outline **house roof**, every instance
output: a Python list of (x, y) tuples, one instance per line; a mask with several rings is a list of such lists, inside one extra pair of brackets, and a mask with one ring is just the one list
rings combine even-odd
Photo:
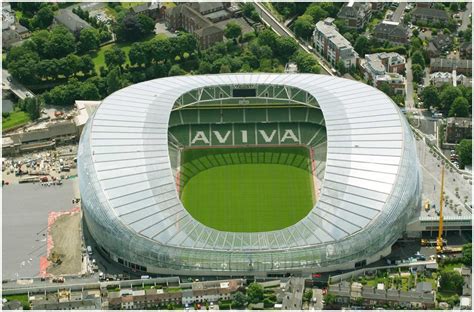
[(412, 12), (413, 16), (421, 16), (431, 18), (444, 19), (448, 19), (449, 17), (447, 13), (443, 10), (436, 9), (432, 8), (418, 7)]
[(196, 35), (203, 37), (203, 36), (207, 36), (221, 32), (223, 32), (223, 29), (215, 25), (211, 25), (200, 29), (196, 31), (195, 32)]
[(84, 29), (92, 27), (85, 21), (77, 15), (72, 12), (72, 11), (65, 9), (60, 9), (57, 14), (54, 18), (59, 24), (64, 25), (69, 31), (74, 32)]
[(402, 25), (398, 23), (392, 23), (394, 22), (389, 23), (385, 21), (382, 21), (382, 22), (376, 25), (374, 29), (374, 33), (375, 35), (380, 34), (385, 34), (393, 36), (403, 37), (407, 37), (408, 36), (408, 32), (407, 28)]
[(432, 58), (430, 61), (430, 67), (442, 67), (455, 68), (472, 69), (472, 60), (464, 59), (452, 59), (436, 58)]

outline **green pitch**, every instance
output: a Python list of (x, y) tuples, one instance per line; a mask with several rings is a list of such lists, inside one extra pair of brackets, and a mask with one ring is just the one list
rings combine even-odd
[[(181, 190), (181, 199), (185, 207), (194, 218), (204, 224), (217, 230), (239, 232), (257, 232), (278, 230), (294, 224), (307, 215), (313, 206), (313, 194), (312, 177), (309, 171), (301, 168), (309, 164), (307, 157), (302, 156), (300, 152), (295, 154), (288, 152), (281, 154), (274, 150), (267, 159), (273, 159), (267, 163), (245, 163), (213, 166), (196, 172), (187, 166), (182, 167), (183, 174), (191, 176)], [(290, 159), (293, 165), (284, 164), (279, 158)], [(223, 159), (240, 159), (225, 153)], [(216, 154), (218, 149), (213, 149), (211, 153), (219, 159), (222, 154)], [(239, 155), (253, 154), (244, 152)], [(200, 163), (205, 163), (201, 157)], [(256, 152), (255, 154), (269, 154)], [(204, 150), (198, 153), (204, 154)]]

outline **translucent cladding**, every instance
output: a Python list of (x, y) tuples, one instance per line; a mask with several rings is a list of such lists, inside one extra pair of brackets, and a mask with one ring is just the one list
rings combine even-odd
[[(144, 266), (151, 272), (191, 272), (195, 274), (226, 272), (243, 272), (247, 274), (258, 272), (284, 271), (332, 267), (370, 258), (394, 242), (402, 233), (410, 216), (420, 203), (420, 180), (413, 136), (403, 117), (392, 101), (380, 91), (364, 84), (340, 78), (319, 75), (301, 74), (223, 74), (164, 78), (137, 84), (118, 91), (106, 98), (83, 131), (78, 154), (78, 166), (85, 219), (92, 234), (100, 246), (109, 251), (115, 260), (119, 258)], [(315, 98), (323, 112), (327, 138), (326, 170), (319, 201), (308, 216), (292, 226), (279, 231), (256, 233), (241, 233), (221, 232), (207, 227), (192, 219), (178, 199), (168, 152), (168, 125), (171, 109), (177, 98), (190, 90), (210, 86), (221, 86), (226, 93), (228, 85), (246, 85), (287, 86), (302, 89)], [(193, 123), (195, 116), (186, 115), (179, 117)]]

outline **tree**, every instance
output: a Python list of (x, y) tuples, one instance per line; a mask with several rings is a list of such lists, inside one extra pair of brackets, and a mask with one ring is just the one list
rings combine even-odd
[(29, 97), (22, 100), (20, 100), (19, 106), (22, 107), (25, 112), (27, 112), (32, 120), (35, 120), (39, 118), (41, 113), (41, 103), (40, 99), (36, 97), (34, 98), (29, 98)]
[(431, 85), (424, 88), (421, 94), (421, 96), (423, 100), (423, 104), (425, 108), (435, 107), (439, 105), (439, 94), (438, 89), (434, 86)]
[(468, 117), (469, 115), (469, 105), (468, 100), (461, 96), (456, 98), (450, 107), (448, 116), (451, 117)]
[(235, 42), (239, 36), (240, 37), (242, 33), (242, 29), (240, 25), (239, 25), (235, 22), (228, 22), (226, 26), (224, 31), (225, 37), (229, 39), (233, 39)]
[(79, 37), (79, 41), (78, 46), (80, 51), (83, 52), (87, 52), (92, 50), (96, 50), (99, 48), (100, 44), (100, 39), (98, 30), (94, 28), (86, 28), (81, 30)]
[(288, 60), (298, 49), (298, 45), (294, 39), (290, 37), (278, 37), (276, 41), (276, 51), (275, 55), (279, 56), (284, 63), (288, 62)]
[(244, 3), (242, 6), (242, 11), (244, 16), (248, 18), (251, 18), (252, 14), (255, 10), (255, 8), (253, 4), (249, 3)]
[(115, 46), (113, 49), (106, 50), (104, 54), (105, 62), (108, 68), (119, 66), (119, 67), (123, 65), (124, 64), (126, 59), (124, 51), (119, 48)]
[(320, 3), (313, 3), (306, 9), (305, 14), (310, 15), (312, 18), (314, 23), (316, 23), (321, 20), (322, 20), (327, 17), (328, 17), (329, 13), (320, 6)]
[(413, 64), (412, 66), (413, 80), (418, 83), (422, 83), (423, 82), (424, 74), (424, 70), (421, 65), (417, 64)]
[(272, 50), (275, 49), (278, 36), (277, 36), (275, 32), (274, 32), (270, 29), (265, 29), (258, 33), (258, 43), (262, 46), (267, 46), (271, 48)]
[(170, 68), (168, 75), (170, 76), (174, 76), (185, 75), (186, 73), (177, 63)]
[(130, 63), (130, 64), (135, 65), (141, 66), (147, 63), (147, 54), (145, 50), (145, 44), (137, 42), (133, 43), (129, 51), (128, 56)]
[(333, 294), (329, 293), (325, 295), (324, 298), (325, 303), (329, 305), (334, 304), (336, 301), (336, 296)]
[(310, 15), (303, 15), (298, 17), (294, 23), (294, 31), (296, 35), (306, 40), (310, 38), (314, 30), (313, 19)]
[(462, 260), (464, 264), (468, 266), (472, 266), (472, 243), (468, 243), (468, 244), (463, 245), (462, 250)]
[(233, 303), (232, 301), (232, 307), (238, 308), (242, 308), (246, 306), (248, 300), (246, 295), (239, 291), (234, 295)]
[(106, 78), (107, 84), (107, 92), (110, 94), (122, 88), (124, 84), (121, 75), (120, 71), (118, 67), (116, 67), (109, 71)]
[(385, 93), (386, 95), (391, 96), (393, 95), (393, 90), (387, 82), (384, 82), (379, 85), (378, 89)]
[(262, 286), (259, 284), (254, 282), (249, 285), (246, 292), (248, 300), (251, 303), (258, 303), (263, 301), (264, 295), (264, 291), (263, 286)]
[(52, 10), (50, 5), (45, 5), (38, 10), (35, 15), (31, 22), (31, 24), (34, 28), (45, 29), (50, 26), (53, 20), (54, 16), (54, 14)]
[(90, 55), (85, 55), (81, 57), (79, 70), (85, 75), (88, 75), (94, 70), (95, 66)]
[(425, 60), (423, 55), (421, 51), (419, 49), (412, 54), (412, 65), (417, 64), (419, 64), (422, 68), (423, 70), (425, 67)]
[(76, 45), (74, 35), (70, 32), (63, 26), (56, 26), (51, 30), (49, 37), (49, 42), (47, 42), (47, 46), (48, 56), (51, 58), (59, 58), (67, 55), (71, 53), (75, 52)]
[(440, 287), (442, 291), (455, 292), (459, 295), (461, 295), (464, 282), (463, 278), (458, 272), (454, 271), (446, 271), (446, 270), (441, 272), (441, 276), (439, 281), (440, 283)]
[(456, 148), (456, 151), (459, 156), (460, 161), (464, 166), (467, 165), (471, 165), (472, 163), (472, 140), (462, 139)]
[(297, 65), (300, 72), (305, 73), (320, 73), (320, 68), (314, 55), (306, 53), (306, 52), (299, 50), (292, 57), (292, 58), (295, 62)]
[(336, 65), (336, 70), (342, 75), (343, 75), (347, 72), (346, 69), (344, 62), (341, 60), (339, 60)]
[(99, 100), (100, 98), (99, 90), (98, 89), (94, 84), (90, 82), (85, 82), (87, 83), (82, 83), (80, 87), (79, 92), (82, 101), (83, 100)]
[(419, 30), (418, 29), (414, 29), (412, 33), (412, 34), (414, 37), (418, 37), (419, 35)]
[(354, 48), (356, 51), (360, 56), (364, 56), (365, 54), (370, 52), (369, 40), (368, 39), (366, 36), (361, 35), (357, 37), (357, 38), (354, 45)]
[(199, 63), (198, 73), (199, 72), (201, 74), (207, 74), (211, 73), (211, 70), (212, 68), (210, 63), (206, 61), (203, 61)]
[(119, 41), (136, 41), (136, 39), (140, 39), (152, 34), (155, 25), (153, 19), (145, 15), (141, 14), (136, 15), (132, 14), (128, 14), (117, 18), (117, 22), (114, 30), (116, 34)]
[(462, 92), (457, 88), (453, 86), (446, 86), (440, 95), (440, 101), (441, 107), (440, 107), (445, 113), (449, 112), (451, 106), (456, 98), (462, 96)]
[(311, 301), (311, 300), (313, 296), (313, 291), (310, 289), (309, 289), (305, 291), (303, 297), (304, 301), (308, 302)]

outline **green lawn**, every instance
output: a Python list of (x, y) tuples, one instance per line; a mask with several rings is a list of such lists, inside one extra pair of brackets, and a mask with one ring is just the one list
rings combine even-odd
[(23, 307), (23, 309), (29, 309), (30, 307), (28, 297), (26, 294), (21, 294), (23, 295), (7, 295), (2, 297), (6, 299), (9, 301), (18, 301), (22, 303)]
[(146, 2), (120, 2), (121, 6), (127, 9), (132, 7), (144, 4)]
[[(103, 46), (96, 52), (95, 52), (91, 55), (93, 63), (94, 63), (96, 72), (99, 73), (99, 70), (101, 66), (102, 66), (106, 67), (105, 60), (105, 51), (112, 49), (116, 46), (118, 47), (125, 52), (126, 56), (126, 64), (130, 64), (128, 56), (128, 54), (131, 48), (132, 43), (112, 43)], [(154, 35), (153, 33), (153, 35), (141, 41), (146, 41), (150, 40), (154, 38), (166, 38), (166, 35), (162, 34)]]
[(181, 199), (184, 205), (193, 217), (204, 224), (217, 230), (239, 232), (257, 232), (277, 230), (287, 227), (297, 222), (307, 215), (313, 206), (312, 177), (309, 171), (288, 165), (267, 163), (260, 163), (256, 164), (239, 164), (218, 166), (195, 173), (187, 172), (184, 166), (182, 175), (194, 176), (186, 183), (181, 193)]
[(25, 124), (31, 120), (29, 115), (25, 112), (21, 111), (12, 111), (7, 119), (2, 117), (2, 130), (5, 131), (15, 127), (18, 126)]
[(116, 46), (120, 48), (125, 52), (126, 56), (126, 63), (129, 64), (128, 54), (129, 50), (130, 52), (131, 44), (117, 44), (113, 43), (101, 47), (98, 52), (95, 52), (95, 54), (92, 59), (93, 63), (94, 63), (96, 72), (99, 72), (100, 67), (102, 66), (106, 67), (105, 60), (105, 51), (112, 49)]

